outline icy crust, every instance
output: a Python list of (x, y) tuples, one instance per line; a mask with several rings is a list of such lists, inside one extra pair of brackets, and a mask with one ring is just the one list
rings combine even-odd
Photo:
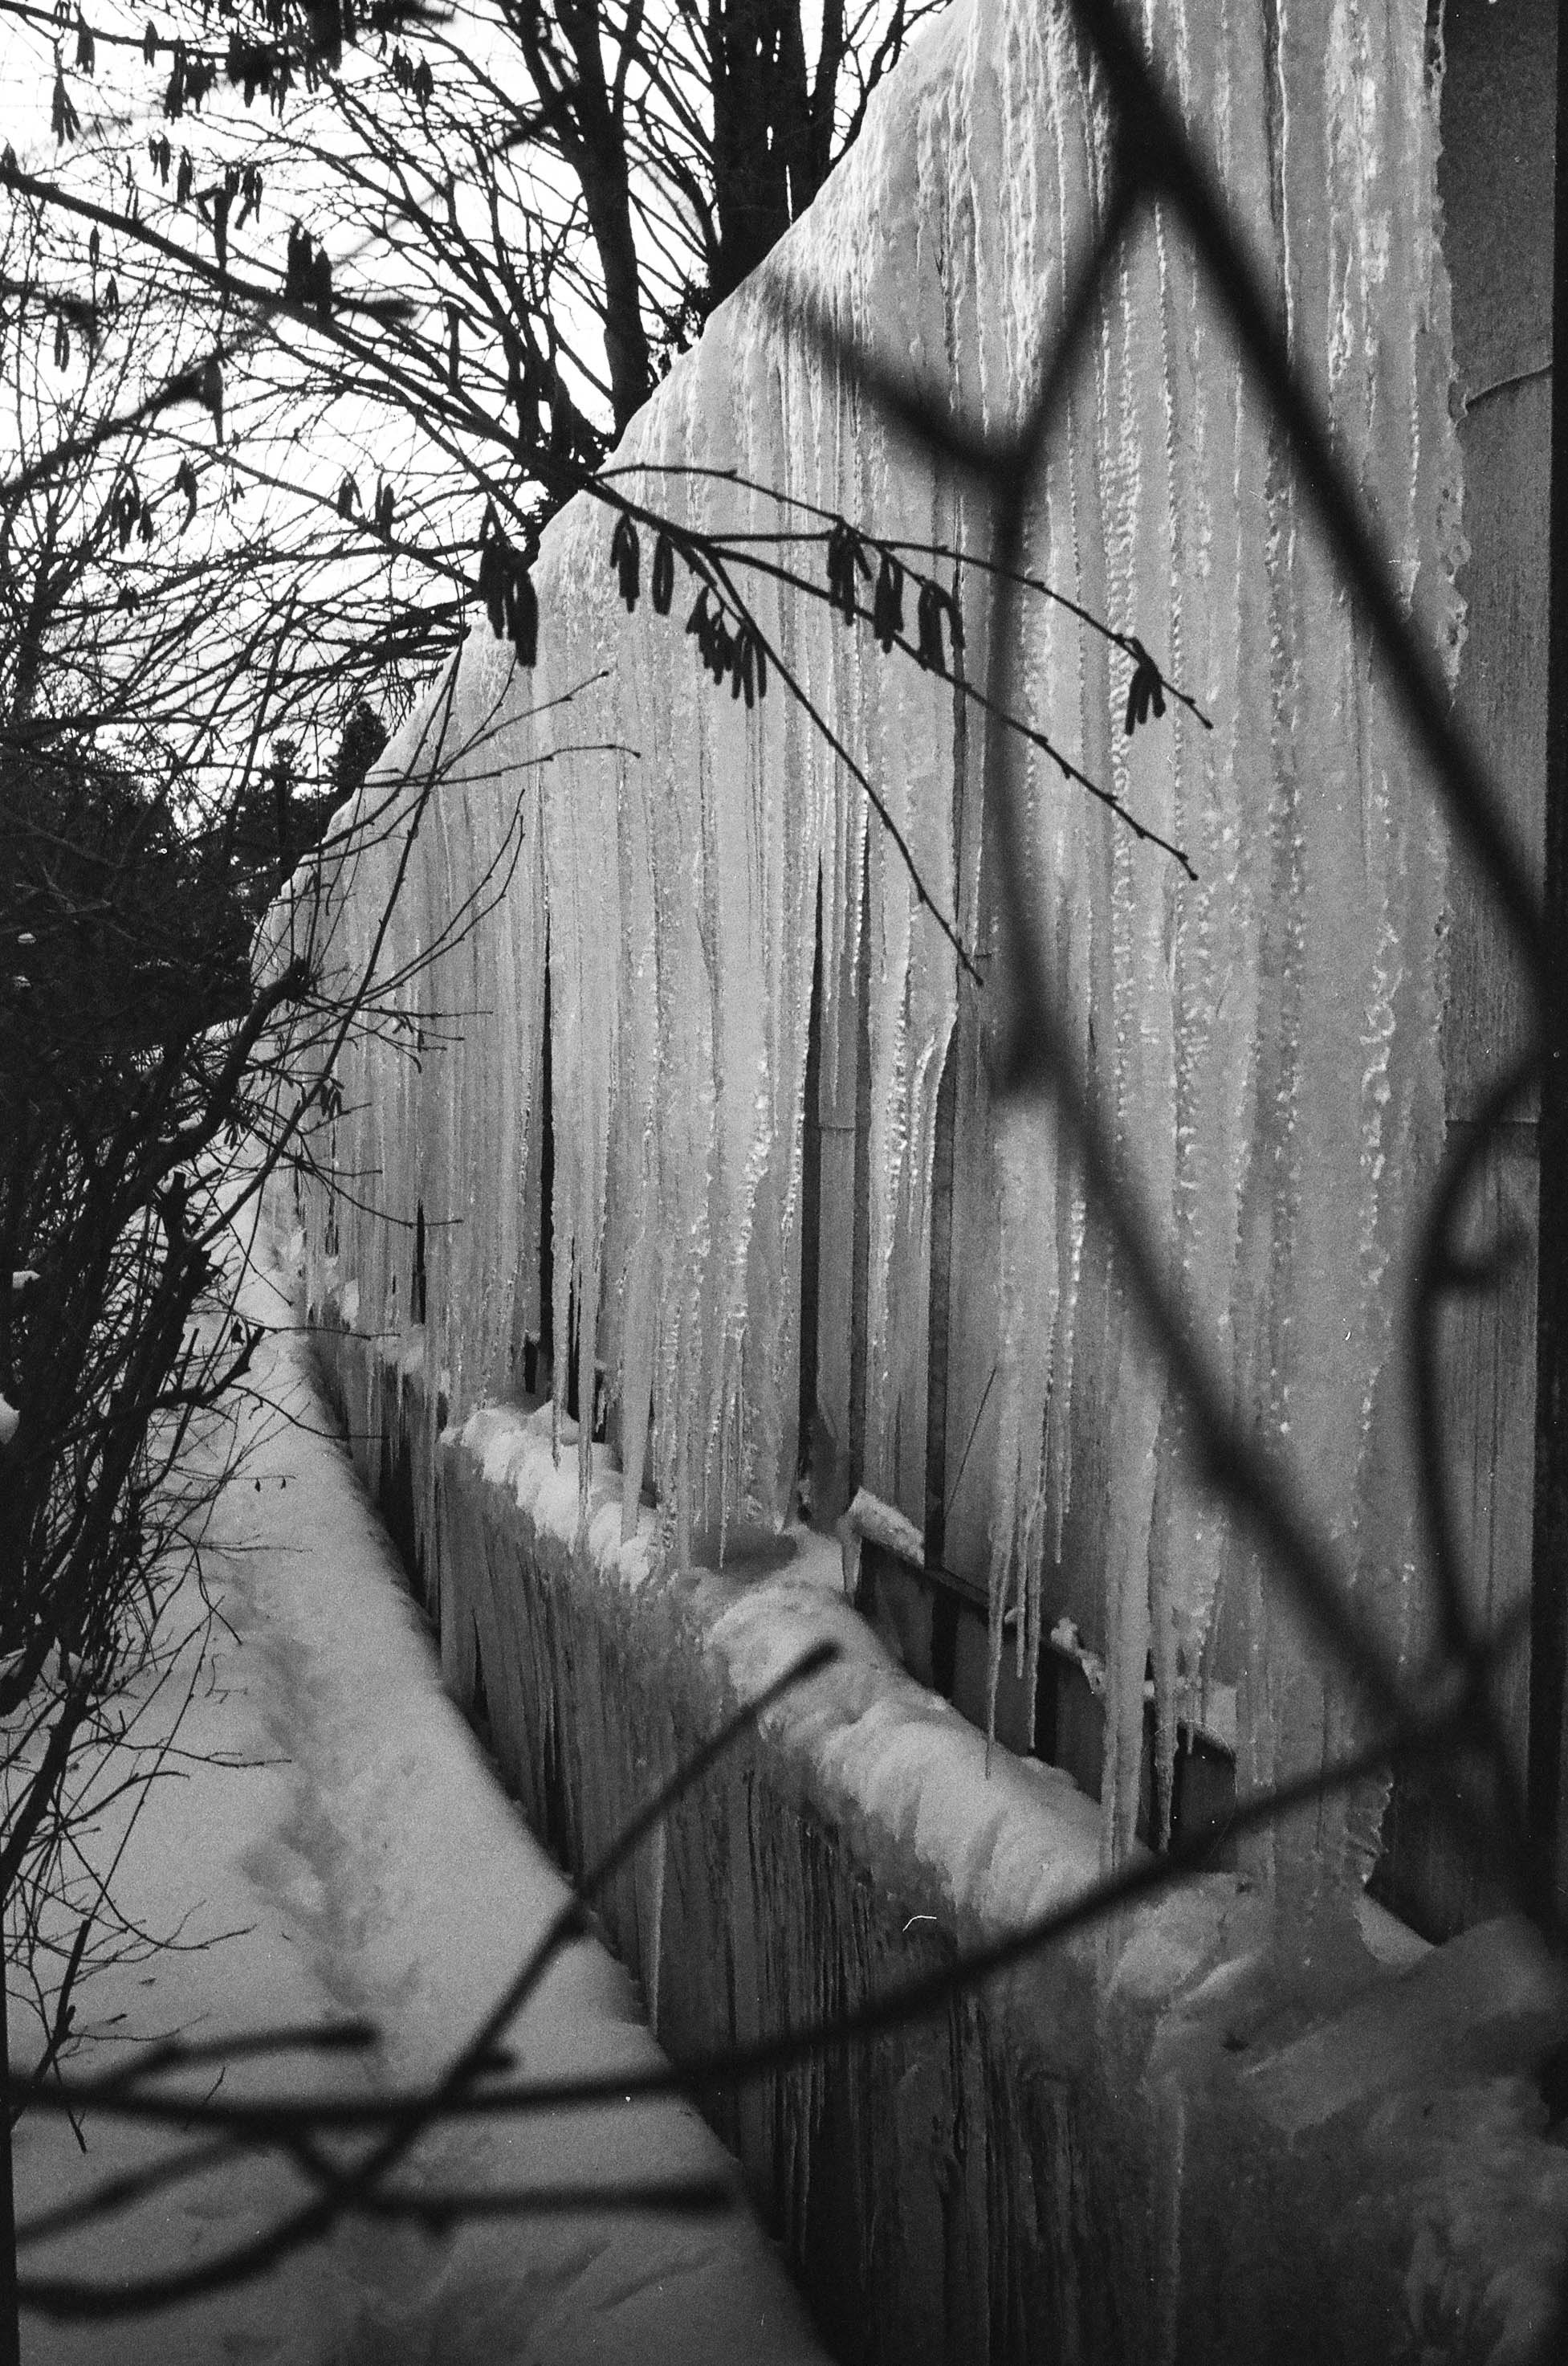
[(737, 1699), (749, 1698), (781, 1673), (819, 1638), (832, 1637), (845, 1655), (837, 1667), (768, 1714), (768, 1736), (808, 1777), (823, 1807), (848, 1828), (874, 1836), (872, 1862), (891, 1846), (913, 1860), (951, 1902), (957, 1928), (966, 1935), (997, 1935), (1086, 1890), (1100, 1876), (1098, 1809), (1060, 1770), (997, 1752), (988, 1779), (985, 1739), (947, 1704), (898, 1670), (868, 1626), (844, 1603), (837, 1545), (796, 1530), (800, 1559), (785, 1572), (737, 1590), (711, 1572), (695, 1581), (693, 1608), (708, 1650)]
[[(672, 1573), (654, 1511), (644, 1506), (635, 1537), (622, 1540), (619, 1482), (610, 1457), (599, 1448), (585, 1527), (575, 1468), (554, 1462), (550, 1413), (488, 1405), (443, 1436), (442, 1451), (465, 1456), (485, 1485), (501, 1489), (522, 1519), (524, 1549), (576, 1589), (584, 1584), (649, 1601), (643, 1650), (667, 1626), (724, 1699), (755, 1698), (818, 1642), (831, 1639), (842, 1654), (836, 1665), (772, 1707), (761, 1720), (773, 1779), (788, 1782), (836, 1830), (856, 1859), (945, 1913), (946, 1925), (966, 1944), (998, 1937), (1088, 1891), (1101, 1876), (1100, 1810), (1061, 1770), (986, 1748), (984, 1738), (944, 1700), (907, 1677), (844, 1596), (840, 1544), (798, 1527), (787, 1532), (790, 1557), (783, 1569), (758, 1576), (697, 1568)], [(1215, 1957), (1235, 1885), (1221, 1879), (1151, 1909), (1118, 1970), (1118, 1984), (1164, 2006)], [(1087, 1937), (1072, 1944), (1092, 1978), (1099, 1950)]]
[[(646, 1505), (631, 1538), (622, 1535), (620, 1476), (607, 1449), (596, 1446), (586, 1526), (575, 1466), (554, 1459), (552, 1412), (490, 1404), (442, 1436), (441, 1450), (466, 1456), (485, 1486), (502, 1491), (522, 1517), (535, 1551), (621, 1597), (654, 1593), (734, 1700), (756, 1698), (820, 1641), (832, 1640), (841, 1654), (836, 1665), (767, 1711), (762, 1729), (837, 1824), (872, 1838), (874, 1856), (891, 1845), (936, 1885), (969, 1937), (998, 1936), (1085, 1893), (1101, 1873), (1099, 1809), (1062, 1769), (988, 1747), (979, 1731), (944, 1699), (908, 1677), (845, 1595), (841, 1543), (798, 1526), (785, 1532), (785, 1566), (763, 1574), (692, 1567), (682, 1576), (670, 1571), (666, 1524)], [(1187, 1888), (1145, 1915), (1146, 1934), (1117, 1954), (1117, 1984), (1168, 1995), (1214, 1957), (1236, 1884), (1226, 1877)], [(1363, 1895), (1357, 1910), (1363, 1939), (1376, 1962), (1404, 1970), (1430, 1952), (1427, 1944)], [(403, 1386), (420, 1370), (419, 1343), (389, 1357)]]
[(946, 1702), (904, 1675), (862, 1617), (845, 1602), (839, 1543), (800, 1527), (787, 1531), (791, 1558), (778, 1572), (756, 1576), (700, 1568), (675, 1575), (660, 1545), (658, 1515), (644, 1506), (635, 1536), (622, 1539), (620, 1479), (603, 1448), (596, 1448), (587, 1526), (582, 1527), (576, 1470), (554, 1460), (551, 1413), (487, 1405), (443, 1436), (443, 1449), (465, 1454), (485, 1483), (506, 1491), (539, 1550), (622, 1594), (663, 1589), (666, 1611), (700, 1651), (725, 1693), (738, 1702), (757, 1696), (820, 1640), (832, 1639), (841, 1660), (767, 1712), (762, 1728), (828, 1815), (907, 1852), (949, 1898), (958, 1923), (974, 1935), (1005, 1931), (1087, 1888), (1100, 1876), (1098, 1809), (1061, 1771), (998, 1752), (987, 1780), (985, 1739)]
[[(1434, 1950), (1362, 1900), (1363, 1953), (1303, 1961), (1282, 1983), (1268, 1898), (1231, 1874), (1187, 1884), (990, 1985), (978, 2010), (992, 2083), (979, 2120), (966, 2123), (975, 2065), (952, 2068), (968, 2144), (987, 2149), (977, 2173), (996, 2274), (1029, 2195), (1054, 2248), (1081, 2192), (1116, 2194), (1140, 2230), (1130, 2254), (1107, 2222), (1090, 2273), (1134, 2273), (1139, 2299), (1103, 2356), (1218, 2360), (1332, 2356), (1373, 2366), (1403, 2354), (1511, 2363), (1534, 2358), (1568, 2234), (1568, 2151), (1551, 2140), (1537, 2075), (1568, 2028), (1568, 1983), (1522, 1924), (1497, 1921)], [(517, 1696), (512, 1714), (572, 1734), (565, 1828), (591, 1853), (604, 1800), (647, 1796), (673, 1735), (705, 1732), (826, 1635), (841, 1644), (842, 1662), (767, 1713), (756, 1750), (680, 1807), (682, 1881), (706, 1881), (733, 1968), (683, 1965), (661, 1946), (658, 1904), (636, 1938), (644, 1986), (680, 1989), (674, 2018), (689, 2045), (722, 2043), (786, 2012), (778, 1961), (800, 1954), (797, 1841), (780, 1861), (757, 1847), (774, 1818), (826, 1831), (810, 1908), (840, 1952), (812, 1967), (809, 1995), (844, 2000), (911, 1967), (922, 1925), (935, 1944), (979, 1944), (1081, 1894), (1100, 1874), (1098, 1811), (1060, 1773), (998, 1752), (988, 1782), (983, 1739), (901, 1672), (844, 1602), (837, 1545), (796, 1530), (786, 1566), (746, 1578), (659, 1561), (651, 1521), (622, 1543), (615, 1472), (598, 1466), (585, 1529), (574, 1483), (554, 1466), (547, 1415), (487, 1407), (442, 1439), (444, 1538), (505, 1535), (511, 1631), (550, 1637), (547, 1658), (515, 1655), (547, 1697)], [(907, 2124), (875, 2088), (929, 2079), (928, 2058), (911, 2036), (910, 2051), (868, 2049), (855, 2106), (889, 2250), (920, 2223), (927, 2176), (941, 2191), (945, 2225), (963, 2205), (939, 2094), (924, 2083)], [(1013, 2099), (1035, 2093), (1041, 2070), (1081, 2115), (1070, 2178), (1025, 2149)], [(681, 2017), (691, 1994), (730, 1997), (742, 1966), (747, 1989), (737, 2029)], [(442, 1616), (465, 1621), (477, 1571), (446, 1562)], [(878, 1954), (868, 1896), (913, 1955)], [(791, 2107), (776, 2095), (762, 2123), (784, 2145)], [(752, 1853), (737, 1862), (728, 1827), (739, 1814)], [(966, 2042), (944, 2028), (932, 2041), (942, 2061)], [(696, 1716), (666, 1725), (666, 1696)]]
[[(557, 1437), (568, 1447), (577, 1444), (577, 1424), (555, 1418), (550, 1407), (525, 1414), (507, 1405), (480, 1407), (451, 1436), (476, 1459), (487, 1483), (506, 1489), (535, 1525), (570, 1542), (577, 1536), (582, 1506), (575, 1460), (566, 1469), (555, 1452)], [(622, 1586), (636, 1588), (646, 1583), (664, 1560), (659, 1522), (652, 1509), (642, 1508), (631, 1537), (623, 1535), (621, 1478), (606, 1448), (593, 1447), (587, 1524), (581, 1544), (598, 1566)]]
[[(681, 627), (695, 588), (682, 569), (671, 615), (622, 611), (608, 564), (610, 516), (585, 496), (552, 523), (539, 559), (540, 660), (525, 674), (482, 625), (267, 925), (269, 959), (310, 940), (344, 991), (373, 968), (378, 1010), (339, 1059), (322, 1153), (355, 1183), (307, 1207), (312, 1259), (340, 1252), (372, 1336), (409, 1321), (412, 1226), (423, 1210), (428, 1321), (454, 1418), (513, 1390), (522, 1339), (553, 1333), (556, 1386), (599, 1363), (617, 1423), (628, 1534), (647, 1481), (686, 1538), (787, 1522), (797, 1465), (799, 1260), (806, 1040), (821, 883), (823, 1094), (836, 1092), (864, 941), (869, 1132), (863, 1483), (913, 1519), (924, 1515), (933, 1151), (944, 1064), (956, 1058), (954, 1330), (947, 1548), (1034, 1641), (1065, 1617), (1106, 1669), (1103, 1849), (1115, 1861), (1132, 1846), (1150, 1659), (1165, 1752), (1211, 1682), (1241, 1687), (1242, 1776), (1258, 1783), (1321, 1763), (1355, 1741), (1354, 1718), (1249, 1548), (1195, 1482), (1178, 1403), (1147, 1357), (1107, 1245), (1049, 1118), (1002, 1121), (951, 949), (806, 701), (869, 773), (933, 899), (984, 963), (991, 946), (979, 715), (944, 681), (758, 571), (736, 577), (777, 658), (771, 693), (752, 710), (707, 682)], [(1043, 749), (1019, 750), (1049, 983), (1195, 1324), (1233, 1384), (1238, 1418), (1292, 1456), (1321, 1527), (1394, 1643), (1424, 1640), (1397, 1324), (1415, 1215), (1441, 1130), (1437, 962), (1447, 843), (1305, 501), (1183, 242), (1161, 213), (1125, 250), (1029, 509), (1024, 567), (1146, 646), (1206, 711), (1124, 735), (1127, 664), (1064, 607), (1025, 602), (1011, 674), (1014, 702), (1058, 749), (1191, 856), (1195, 882), (1068, 785)], [(1103, 197), (1110, 148), (1103, 100), (1060, 5), (958, 0), (876, 95), (862, 137), (815, 207), (676, 367), (615, 455), (622, 483), (680, 526), (757, 536), (839, 515), (890, 542), (983, 548), (977, 497), (887, 427), (798, 323), (807, 306), (991, 426), (1019, 416)], [(1348, 473), (1366, 493), (1415, 613), (1452, 652), (1457, 496), (1446, 275), (1434, 238), (1434, 123), (1423, 0), (1299, 0), (1282, 36), (1269, 13), (1158, 0), (1148, 28), (1246, 226)], [(1309, 1920), (1320, 1894), (1353, 1898), (1377, 1843), (1377, 1786), (1324, 1804), (1311, 1851), (1263, 1840), (1258, 1866)], [(541, 1210), (546, 946), (555, 1107), (553, 1202)], [(971, 681), (989, 659), (984, 576), (958, 570)], [(554, 1309), (538, 1306), (541, 1221), (554, 1238)], [(577, 1437), (580, 1500), (598, 1482)]]

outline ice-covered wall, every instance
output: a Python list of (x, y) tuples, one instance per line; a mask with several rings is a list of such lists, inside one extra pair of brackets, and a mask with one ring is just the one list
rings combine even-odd
[[(957, 1061), (949, 1464), (1001, 1596), (1037, 1595), (1107, 1660), (1105, 1841), (1119, 1854), (1133, 1831), (1149, 1653), (1163, 1718), (1213, 1675), (1240, 1684), (1243, 1774), (1316, 1763), (1350, 1714), (1182, 1457), (1181, 1410), (1144, 1353), (1100, 1231), (1043, 1118), (1004, 1126), (988, 1099), (985, 1009), (812, 707), (870, 775), (932, 895), (984, 970), (993, 921), (980, 785), (980, 715), (951, 685), (754, 566), (735, 581), (789, 673), (753, 708), (700, 671), (683, 570), (669, 616), (616, 599), (607, 510), (580, 498), (543, 538), (538, 664), (524, 671), (481, 622), (441, 693), (388, 750), (326, 883), (323, 927), (341, 977), (374, 956), (385, 991), (337, 1062), (336, 1201), (311, 1211), (311, 1253), (355, 1289), (360, 1328), (406, 1324), (414, 1211), (424, 1211), (430, 1326), (454, 1414), (514, 1388), (521, 1336), (537, 1331), (541, 1044), (548, 941), (554, 1108), (554, 1341), (564, 1383), (569, 1309), (611, 1376), (630, 1511), (647, 1479), (671, 1511), (674, 1549), (712, 1527), (788, 1515), (797, 1467), (802, 1112), (819, 879), (827, 1100), (865, 913), (870, 1129), (864, 1482), (923, 1517), (933, 1155), (944, 1060)], [(1400, 1623), (1415, 1580), (1394, 1332), (1402, 1254), (1435, 1143), (1443, 839), (1291, 468), (1173, 222), (1157, 214), (1127, 251), (1029, 513), (1028, 569), (1147, 646), (1204, 710), (1123, 736), (1128, 663), (1060, 605), (1025, 601), (1014, 701), (1072, 760), (1190, 855), (1196, 880), (1031, 756), (1032, 863), (1056, 985), (1130, 1166), (1164, 1223), (1190, 1314), (1232, 1369), (1244, 1415), (1284, 1436), (1348, 1563)], [(986, 527), (975, 496), (899, 439), (789, 325), (801, 296), (988, 423), (1018, 415), (1106, 186), (1108, 119), (1063, 7), (1040, 0), (957, 0), (879, 95), (860, 141), (812, 212), (672, 374), (616, 456), (629, 490), (685, 525), (767, 537), (846, 517), (881, 539), (979, 553)], [(1175, 0), (1142, 12), (1282, 304), (1292, 340), (1418, 608), (1450, 640), (1457, 485), (1425, 0), (1310, 0), (1246, 11)], [(1376, 1800), (1321, 1813), (1304, 1887), (1364, 1866)], [(964, 612), (971, 682), (986, 658), (984, 575), (941, 561)], [(756, 556), (823, 579), (823, 545), (761, 541)], [(837, 1267), (820, 1276), (824, 1308), (850, 1289)]]

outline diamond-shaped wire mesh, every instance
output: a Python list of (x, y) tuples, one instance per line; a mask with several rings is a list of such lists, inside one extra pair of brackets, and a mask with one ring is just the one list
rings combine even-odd
[[(1070, 0), (1070, 13), (1103, 79), (1114, 126), (1111, 188), (1086, 251), (1069, 262), (1066, 296), (1021, 424), (1001, 434), (954, 414), (869, 350), (852, 350), (823, 315), (808, 318), (804, 331), (871, 401), (943, 464), (981, 487), (989, 501), (992, 598), (987, 693), (992, 711), (1007, 712), (1009, 656), (1028, 504), (1120, 256), (1159, 208), (1180, 226), (1288, 451), (1327, 546), (1370, 631), (1390, 694), (1428, 771), (1455, 841), (1474, 866), (1521, 961), (1536, 1023), (1534, 1040), (1493, 1079), (1474, 1124), (1454, 1131), (1421, 1222), (1408, 1326), (1427, 1578), (1433, 1594), (1435, 1649), (1413, 1668), (1359, 1606), (1341, 1554), (1308, 1514), (1283, 1455), (1261, 1446), (1238, 1417), (1230, 1383), (1183, 1316), (1157, 1232), (1134, 1198), (1053, 991), (1037, 914), (1029, 898), (1025, 807), (1015, 749), (1005, 733), (991, 735), (984, 771), (987, 818), (996, 849), (1007, 992), (1017, 1016), (1003, 1086), (1014, 1098), (1048, 1094), (1148, 1330), (1185, 1402), (1197, 1461), (1282, 1575), (1320, 1645), (1372, 1710), (1373, 1740), (1337, 1767), (1242, 1799), (1232, 1830), (1265, 1824), (1302, 1800), (1416, 1754), (1475, 1750), (1489, 1766), (1493, 1803), (1469, 1809), (1466, 1846), (1501, 1850), (1515, 1892), (1545, 1933), (1561, 1936), (1551, 1830), (1527, 1813), (1523, 1741), (1501, 1721), (1492, 1683), (1499, 1662), (1519, 1641), (1516, 1621), (1490, 1630), (1471, 1607), (1454, 1516), (1439, 1409), (1439, 1317), (1456, 1291), (1494, 1286), (1497, 1261), (1481, 1268), (1461, 1247), (1463, 1211), (1496, 1130), (1517, 1111), (1540, 1067), (1551, 993), (1540, 900), (1503, 821), (1500, 798), (1454, 717), (1449, 682), (1416, 623), (1302, 372), (1215, 175), (1116, 0)], [(1126, 1873), (1110, 1887), (1119, 1897), (1159, 1884), (1154, 1867)], [(1538, 1787), (1555, 1796), (1554, 1760)]]

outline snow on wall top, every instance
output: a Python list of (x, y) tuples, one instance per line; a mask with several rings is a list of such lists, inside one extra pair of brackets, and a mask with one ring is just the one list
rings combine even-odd
[[(480, 625), (437, 696), (392, 745), (359, 808), (421, 817), (411, 857), (398, 830), (367, 831), (327, 881), (334, 960), (363, 961), (408, 858), (378, 963), (392, 1019), (344, 1050), (335, 1157), (362, 1182), (312, 1224), (313, 1249), (358, 1281), (363, 1328), (407, 1322), (409, 1234), (381, 1221), (424, 1210), (429, 1307), (454, 1414), (511, 1388), (522, 1335), (537, 1331), (541, 1048), (547, 931), (554, 1098), (554, 1342), (563, 1391), (570, 1322), (609, 1369), (631, 1505), (649, 1475), (685, 1541), (706, 1525), (785, 1516), (797, 1469), (802, 1110), (820, 877), (824, 1108), (852, 1088), (838, 1053), (865, 925), (869, 1144), (863, 1481), (924, 1520), (933, 1155), (944, 1060), (957, 1062), (946, 1549), (1050, 1623), (1064, 1614), (1107, 1660), (1106, 1847), (1118, 1854), (1132, 1834), (1148, 1655), (1163, 1715), (1208, 1672), (1241, 1684), (1244, 1775), (1314, 1763), (1347, 1722), (1249, 1551), (1182, 1468), (1180, 1411), (1142, 1353), (1103, 1241), (1043, 1118), (1004, 1125), (990, 1105), (986, 1009), (805, 701), (868, 771), (933, 896), (984, 970), (992, 925), (980, 790), (980, 717), (943, 681), (756, 569), (736, 584), (803, 696), (734, 701), (698, 667), (683, 575), (669, 616), (622, 613), (608, 562), (609, 513), (582, 497), (553, 523), (535, 571), (543, 624), (532, 672)], [(1196, 881), (1033, 759), (1033, 871), (1059, 994), (1149, 1203), (1162, 1216), (1193, 1316), (1233, 1365), (1240, 1405), (1287, 1439), (1356, 1576), (1405, 1621), (1415, 1551), (1398, 1420), (1395, 1309), (1410, 1217), (1439, 1123), (1436, 973), (1445, 846), (1293, 476), (1174, 226), (1157, 213), (1124, 254), (1098, 341), (1061, 419), (1027, 525), (1028, 569), (1148, 646), (1207, 713), (1124, 737), (1126, 662), (1060, 606), (1025, 602), (1014, 695), (1061, 749), (1192, 857)], [(884, 86), (858, 145), (761, 274), (723, 308), (627, 434), (615, 464), (676, 523), (764, 535), (841, 515), (886, 540), (978, 552), (986, 529), (975, 498), (890, 432), (789, 323), (802, 296), (990, 424), (1018, 414), (1106, 183), (1108, 121), (1062, 6), (1034, 0), (958, 0)], [(1282, 300), (1292, 338), (1419, 607), (1453, 643), (1458, 453), (1450, 422), (1447, 277), (1433, 236), (1435, 135), (1423, 0), (1302, 0), (1267, 39), (1265, 14), (1168, 0), (1145, 17)], [(1365, 1869), (1377, 1799), (1323, 1813), (1329, 1874)], [(942, 560), (966, 617), (970, 680), (985, 662), (984, 576)], [(836, 1265), (821, 1273), (823, 1343), (850, 1285)], [(822, 545), (758, 547), (821, 580)], [(823, 1346), (823, 1403), (843, 1382)]]

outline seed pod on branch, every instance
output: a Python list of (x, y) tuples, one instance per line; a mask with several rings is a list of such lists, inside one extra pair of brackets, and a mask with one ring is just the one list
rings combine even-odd
[(923, 582), (917, 604), (918, 660), (923, 667), (946, 674), (946, 670), (942, 634), (942, 617), (946, 614), (951, 643), (955, 654), (963, 650), (964, 637), (961, 615), (956, 600), (940, 586), (930, 581)]
[(884, 653), (890, 651), (894, 641), (902, 632), (904, 620), (902, 601), (903, 569), (899, 560), (890, 552), (883, 551), (881, 558), (873, 604), (873, 627), (876, 637)]
[(766, 663), (761, 645), (750, 623), (744, 623), (732, 648), (732, 699), (744, 693), (745, 705), (749, 709), (754, 707), (757, 697), (766, 693)]
[(163, 112), (168, 120), (178, 119), (183, 113), (185, 100), (185, 78), (186, 57), (184, 40), (177, 38), (173, 46), (170, 74), (163, 96)]
[(922, 667), (943, 670), (943, 657), (935, 586), (927, 581), (922, 584), (917, 603), (918, 659)]
[(716, 681), (722, 679), (727, 664), (727, 658), (721, 663), (717, 658), (719, 638), (722, 635), (727, 648), (728, 637), (724, 630), (722, 615), (710, 610), (708, 587), (703, 585), (687, 621), (686, 633), (697, 638), (700, 655), (706, 669), (711, 672)]
[(722, 614), (712, 619), (711, 634), (709, 662), (715, 685), (722, 684), (729, 674), (735, 659), (735, 644)]
[(312, 63), (335, 72), (341, 64), (343, 42), (354, 40), (355, 25), (351, 0), (304, 0), (303, 11), (308, 28), (308, 52)]
[(125, 478), (116, 490), (112, 503), (112, 514), (121, 553), (127, 549), (132, 532), (139, 523), (141, 511), (140, 494), (134, 472), (128, 470)]
[(506, 603), (507, 628), (520, 661), (524, 667), (532, 669), (537, 659), (538, 608), (537, 597), (528, 568), (514, 559), (508, 578)]
[(201, 383), (200, 400), (214, 419), (217, 443), (223, 443), (223, 415), (224, 395), (222, 369), (217, 355), (209, 358), (204, 368)]
[(639, 592), (640, 555), (639, 540), (634, 524), (629, 515), (622, 513), (616, 524), (610, 543), (610, 561), (617, 570), (620, 594), (629, 614), (634, 612)]
[(486, 507), (479, 535), (480, 560), (477, 587), (480, 598), (484, 602), (493, 637), (498, 640), (505, 637), (505, 604), (511, 551), (492, 501)]
[(227, 269), (229, 212), (231, 200), (227, 187), (218, 186), (209, 195), (210, 217), (217, 261), (220, 272)]
[(1147, 723), (1151, 707), (1156, 717), (1163, 717), (1165, 711), (1162, 677), (1157, 664), (1139, 640), (1133, 637), (1128, 641), (1129, 653), (1135, 657), (1135, 669), (1129, 686), (1125, 719), (1125, 735), (1131, 737), (1138, 726)]
[(651, 594), (655, 613), (662, 616), (668, 614), (672, 603), (674, 585), (674, 555), (673, 546), (667, 532), (661, 531), (656, 539), (651, 574)]
[(827, 568), (830, 601), (848, 625), (854, 624), (857, 611), (856, 586), (857, 571), (869, 580), (870, 566), (858, 535), (843, 520), (836, 522), (828, 537)]
[(58, 149), (68, 140), (74, 140), (80, 129), (79, 118), (65, 85), (62, 72), (57, 63), (51, 106), (51, 127)]
[(304, 306), (309, 302), (312, 281), (314, 242), (310, 233), (297, 221), (290, 230), (287, 240), (286, 269), (286, 298), (292, 302)]
[(195, 518), (197, 503), (197, 484), (193, 466), (188, 457), (182, 461), (174, 479), (174, 490), (185, 494), (187, 504), (186, 514), (181, 524), (181, 532), (185, 531)]

